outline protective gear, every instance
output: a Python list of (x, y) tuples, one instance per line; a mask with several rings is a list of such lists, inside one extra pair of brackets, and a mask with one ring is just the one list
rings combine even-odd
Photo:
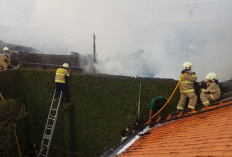
[(207, 89), (202, 89), (202, 91), (200, 95), (200, 98), (203, 105), (205, 106), (210, 104), (210, 100), (214, 100), (215, 101), (219, 99), (221, 95), (221, 93), (219, 85), (214, 82), (209, 82), (211, 83), (207, 83)]
[(180, 88), (180, 93), (183, 93), (194, 92), (194, 82), (198, 81), (197, 80), (197, 75), (192, 73), (193, 74), (185, 74), (185, 75), (180, 83), (179, 90)]
[(184, 110), (184, 108), (180, 106), (177, 106), (177, 110)]
[(195, 93), (194, 86), (194, 82), (198, 81), (197, 80), (197, 75), (195, 73), (191, 73), (191, 74), (188, 73), (186, 74), (185, 75), (180, 83), (179, 90), (180, 88), (180, 93), (181, 93), (179, 102), (177, 106), (177, 110), (183, 110), (185, 106), (187, 98), (189, 98), (188, 108), (192, 109), (196, 107), (195, 106), (197, 102), (197, 95)]
[(197, 102), (197, 96), (194, 91), (192, 92), (181, 93), (179, 102), (177, 106), (177, 110), (183, 110), (185, 108), (186, 100), (189, 99), (188, 108), (193, 109), (194, 109)]
[(66, 62), (65, 64), (64, 62), (63, 67), (68, 69), (70, 67)]
[(210, 80), (214, 81), (216, 78), (217, 77), (215, 73), (213, 72), (209, 73), (208, 73), (205, 78), (208, 80)]
[(4, 47), (3, 50), (4, 51), (9, 51), (8, 47)]
[(3, 67), (4, 70), (7, 70), (9, 65), (11, 65), (11, 61), (10, 63), (11, 58), (7, 52), (5, 52), (6, 50), (1, 54), (0, 59), (0, 66)]
[(58, 68), (56, 71), (55, 82), (58, 83), (65, 83), (65, 76), (69, 77), (70, 75), (67, 69), (62, 68)]
[(55, 81), (56, 89), (56, 96), (59, 97), (62, 91), (62, 96), (64, 101), (67, 102), (69, 102), (68, 91), (65, 78), (70, 76), (70, 72), (66, 69), (70, 67), (69, 66), (67, 63), (64, 63), (63, 66), (65, 68), (58, 68), (56, 71)]
[(193, 65), (192, 64), (191, 62), (185, 62), (184, 64), (183, 62), (182, 68), (185, 69), (190, 69), (188, 68)]

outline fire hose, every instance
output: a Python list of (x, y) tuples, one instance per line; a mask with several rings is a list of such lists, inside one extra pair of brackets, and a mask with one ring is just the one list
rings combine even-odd
[[(151, 117), (151, 119), (153, 118), (163, 110), (170, 101), (175, 93), (179, 85), (183, 78), (186, 74), (185, 72), (181, 77), (179, 81), (171, 95), (168, 99), (167, 101), (160, 110)], [(153, 120), (148, 120), (150, 121), (147, 121), (147, 125), (148, 124)]]

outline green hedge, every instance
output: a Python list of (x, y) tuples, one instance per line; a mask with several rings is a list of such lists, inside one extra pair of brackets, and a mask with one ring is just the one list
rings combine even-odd
[[(106, 146), (111, 147), (119, 143), (121, 138), (120, 131), (128, 127), (136, 117), (137, 113), (137, 107), (140, 81), (142, 85), (141, 96), (141, 118), (145, 121), (148, 117), (149, 104), (152, 98), (159, 95), (170, 96), (178, 81), (163, 79), (158, 79), (138, 78), (101, 75), (91, 75), (73, 74), (68, 82), (70, 97), (71, 101), (73, 104), (69, 109), (65, 110), (61, 104), (58, 121), (53, 138), (51, 149), (51, 153), (55, 156), (70, 156), (89, 157), (99, 156), (103, 153)], [(0, 85), (0, 91), (6, 98), (15, 97), (19, 98), (26, 106), (26, 110), (29, 114), (31, 120), (25, 132), (29, 133), (27, 139), (27, 145), (31, 145), (34, 143), (40, 144), (50, 105), (54, 89), (54, 71), (32, 70), (24, 70), (17, 71), (8, 71), (0, 73), (0, 79), (4, 81)], [(173, 104), (168, 106), (163, 113), (164, 114), (174, 110), (180, 94), (177, 91), (172, 101)], [(71, 154), (70, 152), (74, 152), (76, 154)], [(5, 84), (7, 81), (8, 85)]]
[[(23, 132), (19, 132), (24, 128), (25, 125), (27, 114), (24, 109), (24, 105), (22, 104), (20, 104), (16, 101), (12, 99), (9, 99), (4, 102), (0, 101), (0, 156), (4, 157), (5, 156), (18, 156), (18, 154), (15, 136), (15, 129), (17, 134), (17, 135), (21, 137), (22, 140), (24, 136)], [(22, 144), (21, 146), (25, 147), (23, 146), (26, 146)]]

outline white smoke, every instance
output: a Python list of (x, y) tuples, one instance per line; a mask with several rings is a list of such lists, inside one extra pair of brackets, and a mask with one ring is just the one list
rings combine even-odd
[[(206, 8), (198, 12), (195, 10), (189, 10), (189, 15), (194, 16), (196, 12), (200, 18), (183, 20), (182, 18), (172, 16), (156, 7), (157, 8), (148, 13), (145, 3), (155, 5), (162, 2), (159, 0), (23, 0), (23, 6), (22, 1), (14, 0), (0, 0), (1, 5), (0, 28), (1, 40), (12, 43), (33, 47), (48, 53), (64, 54), (68, 54), (73, 51), (83, 54), (92, 54), (93, 50), (93, 33), (96, 33), (96, 42), (97, 58), (98, 62), (96, 66), (98, 72), (117, 75), (160, 77), (179, 79), (182, 64), (186, 61), (186, 54), (189, 61), (194, 64), (193, 69), (199, 76), (199, 81), (204, 78), (207, 73), (212, 72), (216, 72), (220, 81), (231, 79), (232, 75), (230, 68), (232, 64), (231, 59), (232, 53), (230, 52), (232, 43), (231, 22), (231, 13), (232, 6), (230, 0), (210, 0), (218, 6), (212, 6), (212, 9)], [(164, 14), (163, 16), (154, 17), (154, 22), (150, 22), (152, 18), (145, 18), (157, 11), (157, 15)], [(180, 1), (177, 0), (169, 0), (168, 7)], [(135, 54), (140, 50), (145, 50), (142, 54)], [(179, 10), (172, 10), (172, 15)]]

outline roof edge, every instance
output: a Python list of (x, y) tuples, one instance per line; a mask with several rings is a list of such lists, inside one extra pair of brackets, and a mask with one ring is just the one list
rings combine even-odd
[[(214, 110), (232, 105), (232, 97), (231, 97), (224, 99), (218, 102), (216, 102), (213, 104), (209, 106), (214, 108), (210, 108), (206, 110), (201, 110), (196, 113), (189, 114), (181, 116), (182, 117), (171, 118), (168, 120), (164, 120), (159, 122), (155, 122), (151, 124), (142, 126), (140, 129), (133, 134), (129, 136), (123, 141), (118, 145), (106, 152), (100, 157), (114, 157), (119, 155), (132, 145), (137, 140), (141, 137), (139, 136), (142, 135), (146, 133), (148, 131), (152, 129), (156, 126), (159, 126), (167, 122), (176, 120), (185, 118), (193, 115), (200, 114), (206, 112), (208, 112)], [(201, 107), (200, 109), (202, 109)], [(216, 106), (217, 105), (219, 106)]]

